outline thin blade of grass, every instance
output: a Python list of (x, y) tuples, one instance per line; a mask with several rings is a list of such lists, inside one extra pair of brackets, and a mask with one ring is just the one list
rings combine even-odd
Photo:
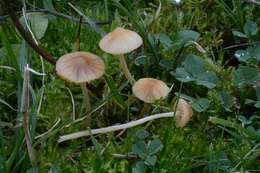
[(92, 19), (87, 16), (80, 10), (70, 3), (67, 3), (81, 16), (83, 16), (84, 20), (89, 24), (91, 28), (97, 32), (102, 37), (106, 35), (106, 32), (103, 30), (97, 25), (96, 24)]
[[(115, 0), (113, 0), (114, 3), (116, 7), (124, 13), (131, 21), (134, 25), (135, 29), (136, 27), (144, 39), (155, 58), (156, 64), (158, 64), (160, 58), (158, 53), (157, 52), (154, 40), (152, 36), (153, 35), (150, 35), (142, 20), (142, 19), (138, 14), (134, 8), (133, 8), (131, 3), (127, 0), (126, 0), (123, 2), (127, 4), (124, 6), (119, 2)], [(125, 7), (126, 5), (128, 8), (128, 9)]]
[[(91, 139), (91, 140), (94, 146), (96, 152), (95, 156), (96, 154), (96, 159), (95, 164), (94, 166), (97, 172), (100, 172), (102, 168), (103, 161), (101, 152), (101, 148), (100, 143), (99, 145), (97, 141), (92, 134), (90, 135)], [(91, 131), (89, 128), (89, 132), (91, 133)]]
[(214, 117), (210, 117), (209, 120), (211, 122), (215, 124), (222, 125), (222, 126), (232, 128), (237, 130), (238, 131), (239, 131), (244, 134), (250, 138), (255, 140), (260, 141), (260, 136), (253, 132), (239, 125), (234, 122), (232, 122), (219, 118)]
[(0, 98), (0, 103), (4, 104), (5, 105), (14, 111), (19, 111), (13, 107), (8, 103), (4, 100)]
[(127, 103), (125, 102), (120, 94), (120, 93), (116, 86), (115, 82), (114, 82), (112, 77), (108, 75), (105, 75), (104, 77), (108, 86), (111, 91), (112, 95), (115, 99), (116, 103), (123, 109), (127, 108)]
[(6, 170), (5, 171), (6, 164), (5, 166), (6, 162), (4, 161), (6, 161), (6, 157), (4, 149), (3, 138), (4, 140), (3, 136), (2, 129), (0, 125), (0, 172), (5, 172)]
[(8, 38), (6, 30), (8, 29), (3, 25), (1, 26), (0, 27), (0, 38), (2, 38), (2, 42), (4, 47), (5, 47), (7, 54), (8, 59), (8, 63), (14, 67), (16, 69), (17, 73), (15, 73), (16, 77), (21, 78), (22, 75), (21, 70), (19, 67), (19, 65), (14, 52), (13, 51), (12, 46)]

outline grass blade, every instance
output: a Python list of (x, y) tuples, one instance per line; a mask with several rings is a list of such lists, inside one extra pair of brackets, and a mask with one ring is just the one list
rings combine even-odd
[(118, 103), (119, 106), (123, 109), (127, 108), (127, 104), (123, 99), (121, 95), (118, 93), (120, 93), (117, 88), (115, 82), (114, 82), (112, 77), (108, 75), (104, 75), (106, 76), (104, 77), (108, 86), (110, 89), (112, 94), (115, 99), (116, 103)]

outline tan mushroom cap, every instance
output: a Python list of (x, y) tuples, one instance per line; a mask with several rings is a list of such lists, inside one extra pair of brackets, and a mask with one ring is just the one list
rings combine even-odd
[(105, 36), (102, 39), (99, 43), (99, 47), (104, 51), (111, 54), (116, 55), (128, 53), (136, 49), (142, 45), (143, 41), (142, 39), (136, 32), (119, 27), (113, 31), (109, 33)]
[(175, 116), (176, 125), (179, 127), (183, 127), (187, 125), (187, 124), (191, 119), (193, 115), (193, 112), (191, 104), (190, 104), (186, 101), (184, 99), (180, 98), (178, 101), (177, 108)]
[(60, 57), (56, 64), (56, 71), (59, 76), (64, 79), (75, 83), (80, 83), (89, 82), (93, 80), (101, 77), (104, 73), (105, 67), (104, 63), (102, 59), (96, 55), (88, 52), (74, 52), (61, 56), (63, 57)]
[(157, 100), (165, 98), (168, 94), (170, 90), (166, 84), (162, 81), (156, 79), (150, 78), (142, 78), (135, 82), (135, 83), (132, 89), (133, 92), (136, 97), (143, 101), (147, 103), (152, 103), (156, 101)]

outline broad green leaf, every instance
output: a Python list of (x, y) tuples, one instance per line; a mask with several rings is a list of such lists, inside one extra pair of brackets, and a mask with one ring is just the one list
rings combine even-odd
[(186, 82), (194, 81), (194, 79), (192, 75), (187, 72), (184, 68), (180, 67), (181, 68), (177, 68), (175, 73), (171, 72), (171, 74), (175, 76), (179, 81)]
[(147, 151), (148, 149), (148, 154), (151, 155), (153, 155), (157, 153), (162, 150), (163, 146), (162, 142), (160, 140), (156, 139), (152, 141), (151, 141), (148, 146)]
[(186, 71), (194, 76), (195, 76), (199, 75), (205, 71), (204, 65), (204, 61), (200, 58), (198, 56), (194, 55), (190, 54), (192, 55), (187, 55), (185, 58), (184, 63), (183, 61), (183, 66)]
[(245, 99), (245, 104), (251, 104), (255, 103), (255, 101), (251, 99)]
[(159, 61), (159, 65), (165, 69), (165, 70), (169, 71), (173, 69), (173, 65), (171, 61), (164, 59), (163, 59)]
[(235, 52), (235, 56), (239, 61), (243, 62), (247, 62), (251, 57), (250, 53), (248, 51), (244, 50), (239, 50)]
[(192, 55), (187, 55), (184, 62), (183, 61), (183, 66), (186, 71), (194, 76), (198, 76), (205, 72), (204, 63), (204, 61), (200, 58), (198, 56), (194, 55), (190, 54)]
[(175, 92), (174, 94), (177, 96), (179, 96), (179, 97), (189, 101), (190, 102), (197, 100), (196, 99), (192, 97), (182, 93)]
[(170, 49), (172, 46), (172, 39), (171, 41), (170, 37), (163, 33), (158, 33), (160, 34), (156, 34), (155, 37), (163, 46), (166, 50)]
[(239, 88), (243, 86), (245, 84), (254, 84), (258, 82), (259, 82), (259, 75), (256, 69), (246, 66), (239, 66), (239, 67), (234, 73), (234, 81), (235, 85), (239, 87)]
[(149, 166), (154, 166), (155, 165), (157, 160), (157, 156), (155, 155), (151, 156), (148, 156), (145, 161), (145, 163)]
[(232, 34), (235, 36), (242, 38), (248, 38), (247, 35), (241, 32), (237, 31), (232, 31)]
[(238, 120), (245, 124), (246, 125), (248, 125), (252, 123), (252, 121), (247, 119), (246, 117), (240, 115), (239, 117), (238, 115)]
[(248, 20), (245, 24), (244, 26), (244, 30), (245, 34), (249, 36), (253, 36), (257, 34), (258, 30), (258, 27), (256, 23), (252, 21)]
[(209, 106), (209, 102), (210, 103), (208, 99), (204, 98), (199, 98), (201, 99), (198, 99), (192, 102), (192, 107), (198, 112), (202, 112), (206, 110)]
[(260, 44), (252, 46), (250, 46), (247, 50), (250, 54), (251, 58), (253, 58), (258, 61), (260, 61)]
[(175, 43), (174, 44), (180, 47), (184, 46), (184, 45), (190, 41), (197, 41), (199, 39), (200, 35), (198, 32), (190, 30), (182, 30), (184, 31), (179, 31), (176, 36), (175, 41), (174, 39)]
[(143, 161), (139, 161), (137, 162), (136, 162), (134, 166), (132, 168), (132, 173), (145, 173), (146, 169), (146, 167)]
[(231, 106), (233, 106), (235, 102), (235, 98), (229, 93), (225, 91), (221, 91), (217, 93), (218, 97), (218, 99), (223, 108), (225, 108), (226, 111), (232, 111), (229, 109), (233, 107)]
[(140, 130), (136, 132), (135, 136), (140, 139), (142, 140), (145, 139), (150, 135), (149, 132), (148, 132), (145, 130)]
[(38, 168), (32, 168), (30, 169), (29, 169), (25, 172), (28, 173), (38, 173), (39, 172)]
[(206, 70), (206, 65), (204, 61), (199, 57), (195, 55), (187, 55), (183, 63), (182, 62), (183, 67), (181, 67), (177, 68), (175, 72), (170, 72), (170, 74), (174, 76), (180, 81), (185, 82), (196, 81), (196, 84), (205, 86), (206, 87), (211, 89), (215, 87), (219, 82), (219, 79), (215, 73), (216, 72)]
[(256, 101), (257, 102), (253, 105), (257, 108), (260, 108), (260, 101)]
[(260, 130), (260, 129), (256, 130), (252, 125), (250, 125), (246, 127), (247, 130), (255, 134), (255, 135), (260, 137), (260, 132), (259, 134)]
[(215, 73), (211, 71), (207, 71), (203, 73), (202, 73), (199, 75), (198, 76), (196, 80), (196, 82), (198, 85), (202, 85), (210, 89), (214, 88), (219, 82), (219, 80)]
[(255, 88), (256, 95), (257, 101), (260, 101), (260, 86), (259, 86)]
[[(46, 14), (38, 12), (40, 13), (27, 13), (27, 15), (26, 17), (32, 31), (35, 35), (36, 39), (41, 39), (44, 35), (47, 29), (48, 25), (48, 18)], [(24, 27), (25, 28), (27, 28), (24, 16), (23, 15), (20, 19), (20, 21)]]
[(137, 141), (133, 144), (132, 148), (132, 152), (142, 158), (144, 158), (146, 155), (146, 145), (144, 141)]

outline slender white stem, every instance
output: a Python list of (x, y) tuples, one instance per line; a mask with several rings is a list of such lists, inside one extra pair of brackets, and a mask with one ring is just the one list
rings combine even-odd
[(146, 122), (161, 118), (165, 118), (172, 117), (174, 116), (174, 112), (168, 112), (166, 113), (162, 113), (149, 116), (143, 118), (138, 120), (133, 121), (123, 124), (111, 126), (103, 128), (96, 129), (90, 130), (86, 130), (73, 133), (65, 135), (59, 137), (58, 142), (60, 143), (69, 140), (76, 139), (82, 137), (98, 134), (101, 134), (115, 131), (129, 128), (140, 125)]
[(60, 123), (61, 119), (62, 118), (58, 118), (58, 119), (52, 127), (47, 131), (35, 137), (34, 139), (37, 139), (42, 137), (48, 134), (53, 131), (54, 128)]
[(84, 98), (83, 99), (83, 104), (86, 104), (84, 105), (86, 109), (86, 111), (89, 111), (91, 109), (90, 106), (90, 100), (87, 87), (86, 88), (86, 83), (81, 83), (83, 84), (80, 84)]
[[(86, 88), (86, 83), (82, 83), (80, 84), (83, 94), (84, 98), (83, 99), (83, 105), (84, 103), (83, 107), (84, 106), (83, 108), (85, 108), (85, 111), (88, 112), (91, 110), (91, 106), (90, 99), (87, 87)], [(87, 123), (86, 125), (90, 127), (91, 125), (91, 120), (92, 122), (91, 117), (92, 116), (88, 116), (86, 119), (86, 123)]]
[(119, 57), (120, 63), (120, 67), (121, 67), (123, 72), (125, 76), (131, 84), (132, 86), (135, 82), (135, 79), (134, 78), (131, 74), (129, 70), (123, 54), (122, 53)]

